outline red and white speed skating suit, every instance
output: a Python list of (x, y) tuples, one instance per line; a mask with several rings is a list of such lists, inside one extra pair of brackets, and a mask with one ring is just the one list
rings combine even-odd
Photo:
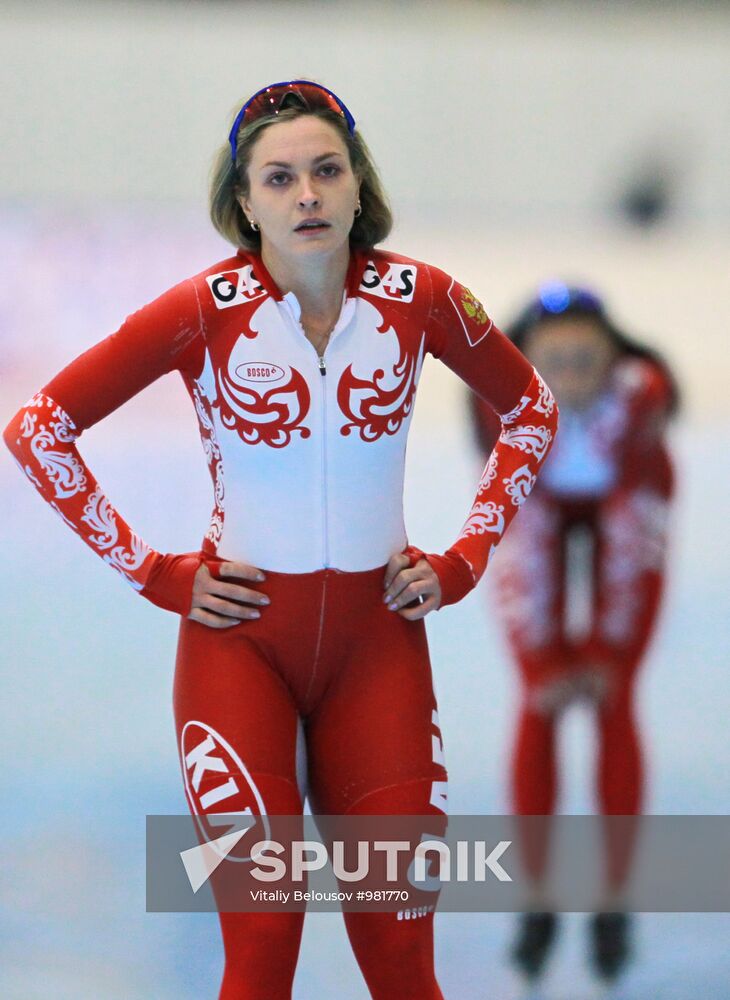
[[(635, 815), (642, 809), (642, 753), (632, 704), (636, 673), (655, 625), (663, 582), (668, 507), (673, 488), (673, 474), (664, 436), (671, 390), (663, 370), (649, 360), (623, 356), (613, 364), (607, 386), (589, 408), (581, 412), (561, 408), (561, 433), (542, 472), (539, 483), (495, 560), (494, 579), (510, 647), (521, 672), (522, 696), (512, 762), (512, 805), (516, 814), (545, 815), (555, 811), (557, 791), (556, 714), (539, 710), (539, 694), (549, 683), (588, 668), (604, 669), (609, 681), (607, 696), (596, 709), (598, 732), (597, 793), (599, 810), (606, 815)], [(592, 544), (591, 567), (582, 583), (592, 593), (588, 634), (571, 636), (566, 617), (566, 549), (572, 529), (579, 527), (588, 531)], [(493, 415), (477, 402), (474, 410), (485, 450), (496, 432)], [(620, 883), (628, 856), (615, 854), (608, 881)]]
[[(309, 794), (316, 813), (442, 814), (447, 783), (423, 621), (408, 622), (383, 605), (383, 568), (393, 554), (407, 549), (402, 500), (406, 438), (425, 352), (440, 358), (501, 415), (501, 433), (458, 541), (442, 556), (428, 556), (440, 579), (444, 605), (459, 600), (475, 585), (497, 543), (530, 489), (555, 433), (557, 413), (551, 394), (529, 363), (495, 327), (470, 292), (434, 267), (387, 252), (352, 253), (340, 317), (321, 360), (303, 332), (295, 295), (280, 293), (259, 257), (240, 252), (176, 286), (126, 320), (118, 331), (74, 361), (22, 408), (5, 431), (6, 443), (41, 494), (88, 545), (152, 602), (182, 615), (174, 695), (181, 761), (190, 808), (195, 814), (251, 810), (257, 814), (300, 814), (303, 802), (296, 774), (298, 743), (306, 732)], [(75, 448), (78, 436), (158, 377), (178, 369), (194, 403), (214, 489), (214, 510), (200, 552), (166, 556), (148, 547), (113, 508)], [(346, 915), (348, 934), (374, 997), (439, 997), (432, 958), (432, 915), (413, 920), (371, 913)], [(303, 914), (222, 913), (226, 965), (221, 997), (290, 997)], [(244, 561), (266, 572), (261, 588), (272, 599), (259, 618), (222, 631), (189, 620), (193, 576), (204, 558), (214, 573), (220, 559)], [(421, 550), (407, 548), (413, 563)]]

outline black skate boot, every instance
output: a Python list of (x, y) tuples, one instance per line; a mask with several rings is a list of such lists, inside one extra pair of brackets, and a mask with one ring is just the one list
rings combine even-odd
[(628, 914), (607, 912), (595, 914), (592, 918), (590, 926), (591, 944), (591, 961), (596, 974), (606, 982), (612, 982), (624, 969), (632, 953), (631, 940), (631, 921)]
[(530, 981), (534, 981), (541, 975), (557, 931), (557, 915), (551, 912), (523, 913), (520, 918), (518, 934), (510, 953), (512, 964)]

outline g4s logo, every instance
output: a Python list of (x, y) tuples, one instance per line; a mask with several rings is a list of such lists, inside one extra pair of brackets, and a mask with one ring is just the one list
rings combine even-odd
[(251, 264), (242, 268), (224, 272), (209, 276), (205, 279), (212, 293), (217, 308), (222, 309), (252, 301), (264, 295), (266, 291), (255, 276)]
[(406, 302), (411, 302), (414, 294), (417, 274), (417, 269), (414, 265), (406, 264), (390, 263), (384, 275), (379, 272), (376, 265), (373, 261), (368, 261), (361, 282), (360, 289), (369, 293), (385, 299)]

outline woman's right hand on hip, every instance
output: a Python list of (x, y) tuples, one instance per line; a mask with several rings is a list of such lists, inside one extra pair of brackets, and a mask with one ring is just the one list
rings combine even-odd
[(228, 582), (218, 577), (232, 577), (261, 583), (265, 578), (262, 571), (241, 562), (231, 561), (210, 562), (215, 566), (215, 577), (211, 572), (208, 562), (204, 560), (199, 567), (194, 578), (191, 609), (188, 618), (213, 628), (223, 629), (237, 625), (243, 620), (260, 618), (259, 608), (268, 604), (270, 599), (261, 592), (234, 582)]

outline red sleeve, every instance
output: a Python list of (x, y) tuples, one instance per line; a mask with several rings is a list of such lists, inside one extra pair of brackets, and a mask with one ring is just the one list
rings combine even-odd
[(614, 375), (617, 391), (624, 396), (627, 413), (627, 423), (622, 450), (619, 460), (622, 487), (652, 486), (665, 497), (669, 497), (673, 491), (673, 473), (666, 443), (666, 432), (669, 415), (671, 396), (671, 387), (664, 372), (654, 363), (641, 359), (630, 359), (617, 365)]
[[(478, 486), (475, 500), (457, 541), (444, 555), (429, 554), (427, 558), (438, 575), (442, 592), (441, 606), (457, 602), (478, 582), (496, 545), (534, 485), (538, 469), (550, 449), (557, 427), (557, 407), (549, 389), (521, 352), (494, 326), (481, 304), (469, 290), (436, 268), (428, 268), (432, 286), (432, 297), (426, 328), (428, 350), (458, 375), (499, 416), (500, 432)], [(409, 548), (412, 562), (418, 558), (420, 550)]]
[(201, 364), (204, 351), (198, 301), (192, 280), (178, 285), (128, 318), (119, 330), (74, 360), (24, 405), (5, 428), (4, 439), (20, 467), (45, 500), (94, 552), (119, 572), (137, 590), (161, 607), (186, 615), (190, 609), (192, 581), (200, 561), (196, 555), (163, 555), (148, 547), (112, 506), (74, 444), (80, 434), (162, 375), (174, 369), (194, 373)]
[(646, 484), (633, 487), (620, 487), (600, 503), (595, 543), (594, 607), (591, 631), (578, 653), (587, 661), (604, 662), (625, 674), (635, 669), (642, 658), (655, 628), (664, 584), (664, 576), (669, 536), (669, 499)]

